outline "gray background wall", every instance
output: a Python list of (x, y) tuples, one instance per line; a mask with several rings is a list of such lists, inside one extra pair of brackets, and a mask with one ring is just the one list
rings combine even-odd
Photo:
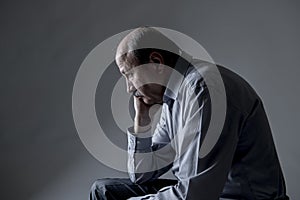
[(93, 158), (84, 147), (79, 139), (72, 119), (71, 100), (73, 83), (81, 62), (97, 44), (114, 34), (141, 25), (149, 25), (165, 27), (185, 33), (203, 45), (216, 62), (220, 63), (235, 71), (247, 79), (262, 97), (269, 117), (278, 151), (286, 179), (288, 192), (292, 199), (300, 199), (299, 184), (300, 177), (299, 168), (300, 161), (299, 140), (299, 103), (300, 99), (298, 78), (300, 74), (299, 64), (300, 6), (299, 1), (282, 0), (272, 1), (177, 1), (166, 0), (139, 1), (59, 0), (30, 0), (26, 1), (2, 0), (0, 4), (0, 89), (1, 93), (0, 106), (0, 199), (31, 199), (38, 200), (87, 199), (90, 185), (96, 178), (107, 177), (127, 177), (125, 173), (118, 172), (108, 168)]

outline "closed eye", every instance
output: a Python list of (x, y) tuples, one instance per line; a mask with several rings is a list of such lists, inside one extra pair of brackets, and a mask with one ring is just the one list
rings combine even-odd
[(126, 75), (132, 74), (128, 71), (122, 70), (121, 72), (120, 70), (121, 74)]

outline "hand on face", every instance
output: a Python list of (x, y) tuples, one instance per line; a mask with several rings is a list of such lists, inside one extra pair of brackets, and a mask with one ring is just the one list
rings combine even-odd
[[(155, 114), (158, 110), (160, 107), (160, 105), (156, 104), (152, 104), (150, 105), (145, 103), (141, 97), (138, 97), (134, 96), (134, 101), (135, 117), (134, 121), (135, 123), (135, 127), (145, 127), (150, 125), (153, 118)], [(137, 129), (135, 128), (135, 130), (139, 130)]]
[(136, 97), (140, 99), (145, 104), (149, 106), (151, 106), (155, 104), (162, 104), (162, 93), (164, 89), (162, 86), (156, 86), (153, 84), (147, 84), (132, 92), (134, 97)]

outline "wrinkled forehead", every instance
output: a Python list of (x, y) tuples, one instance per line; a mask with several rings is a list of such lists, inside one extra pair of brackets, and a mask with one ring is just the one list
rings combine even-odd
[(125, 55), (124, 54), (120, 54), (117, 52), (115, 56), (115, 61), (118, 66), (119, 67), (127, 63), (125, 62), (126, 60)]
[(130, 56), (130, 52), (128, 52), (128, 45), (126, 43), (126, 39), (124, 38), (119, 44), (116, 51), (115, 58), (116, 62), (118, 65), (122, 63), (127, 61), (129, 59), (126, 57)]
[(131, 39), (132, 41), (132, 38), (130, 38), (130, 34), (126, 36), (121, 40), (121, 41), (117, 47), (115, 58), (116, 60), (123, 59), (123, 61), (125, 56), (126, 58), (126, 54), (128, 54), (130, 50), (129, 47), (129, 43)]
[(130, 53), (118, 47), (116, 51), (115, 58), (116, 61), (125, 61), (128, 53)]
[(137, 64), (139, 63), (137, 59), (133, 54), (132, 52), (125, 52), (125, 53), (117, 55), (118, 54), (116, 54), (115, 60), (118, 66), (126, 65), (134, 67), (133, 66), (139, 65)]

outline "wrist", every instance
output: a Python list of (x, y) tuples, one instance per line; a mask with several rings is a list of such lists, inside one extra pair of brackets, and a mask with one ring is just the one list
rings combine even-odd
[(145, 115), (137, 114), (134, 119), (135, 123), (136, 124), (140, 126), (146, 126), (150, 124), (151, 123), (151, 119), (149, 115), (150, 114), (143, 114)]
[(134, 132), (135, 134), (142, 133), (149, 131), (151, 129), (151, 125), (150, 124), (146, 126), (142, 126), (134, 125)]
[(138, 115), (137, 114), (134, 120), (134, 131), (135, 133), (148, 131), (151, 127), (151, 117), (150, 119), (149, 115), (144, 116)]

